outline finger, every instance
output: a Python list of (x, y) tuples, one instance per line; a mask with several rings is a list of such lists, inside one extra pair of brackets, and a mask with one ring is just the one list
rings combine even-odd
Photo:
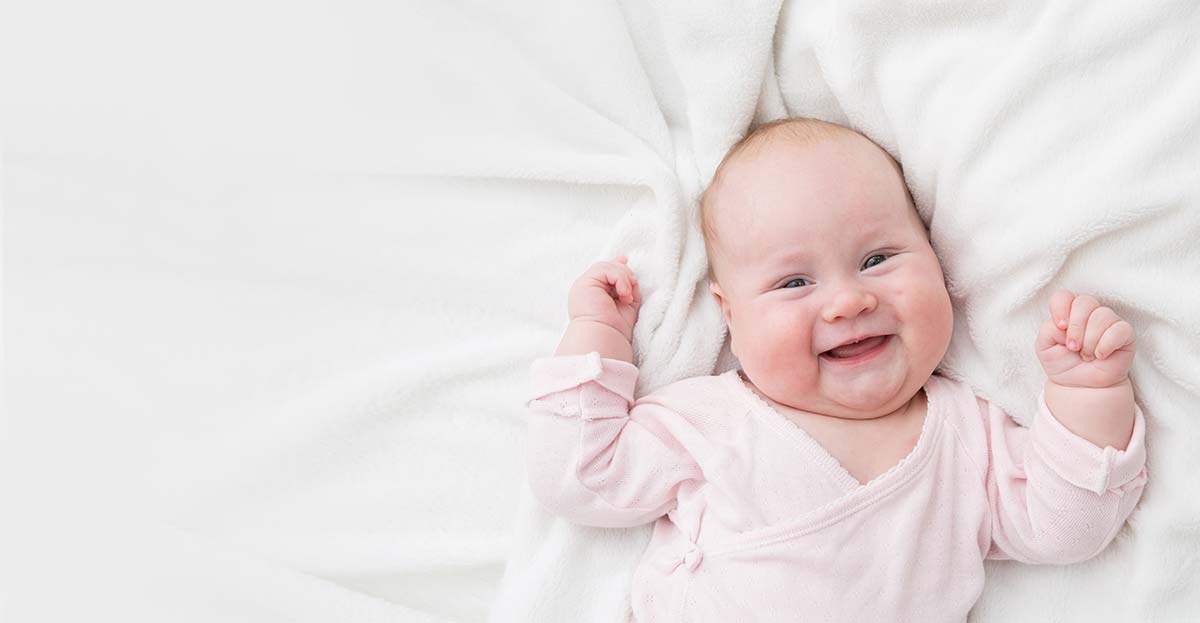
[(626, 265), (627, 264), (622, 263), (622, 264), (617, 265), (618, 269), (623, 272), (626, 276), (630, 284), (636, 284), (638, 280), (636, 275), (633, 270)]
[(1123, 320), (1119, 320), (1107, 329), (1100, 338), (1096, 348), (1097, 356), (1101, 359), (1105, 359), (1110, 356), (1113, 352), (1133, 345), (1135, 341), (1135, 336), (1132, 326), (1127, 322)]
[(625, 302), (633, 304), (635, 300), (635, 286), (630, 275), (626, 275), (623, 279), (625, 299)]
[(618, 269), (612, 273), (614, 288), (617, 294), (617, 298), (622, 302), (632, 302), (632, 286), (629, 280), (629, 275), (625, 272)]
[(642, 299), (639, 286), (635, 278), (633, 282), (633, 301), (635, 306), (640, 306)]
[(1064, 331), (1056, 326), (1052, 319), (1046, 319), (1041, 326), (1035, 342), (1035, 347), (1037, 352), (1044, 351), (1064, 343)]
[(604, 288), (610, 295), (616, 297), (619, 293), (619, 284), (621, 275), (618, 269), (619, 265), (608, 262), (598, 262), (592, 266), (588, 273), (588, 278), (592, 280), (592, 283)]
[(1059, 290), (1052, 295), (1049, 305), (1052, 319), (1056, 327), (1063, 329), (1067, 328), (1071, 304), (1075, 297), (1069, 290)]
[(602, 261), (594, 263), (589, 271), (589, 273), (592, 277), (608, 285), (613, 286), (615, 285), (620, 275), (625, 272), (625, 268), (622, 264), (606, 261)]
[(627, 264), (628, 259), (624, 256), (619, 256), (609, 261), (599, 261), (593, 264), (593, 268), (598, 268), (602, 267), (628, 273), (632, 276), (633, 272), (632, 270)]
[(633, 273), (627, 270), (622, 273), (621, 278), (623, 298), (622, 301), (633, 305), (637, 298), (636, 288), (637, 286)]
[[(594, 263), (589, 272), (590, 276), (605, 287), (613, 297), (623, 302), (632, 302), (633, 286), (636, 282), (636, 275), (623, 263), (602, 261)], [(620, 256), (614, 260), (625, 260), (624, 256)]]
[(1087, 320), (1081, 344), (1080, 353), (1086, 362), (1095, 358), (1095, 349), (1102, 335), (1114, 324), (1120, 320), (1116, 313), (1108, 307), (1101, 306), (1094, 310)]
[(1070, 351), (1080, 351), (1085, 326), (1088, 318), (1095, 309), (1100, 306), (1098, 301), (1090, 295), (1079, 295), (1071, 303), (1067, 329), (1067, 346)]

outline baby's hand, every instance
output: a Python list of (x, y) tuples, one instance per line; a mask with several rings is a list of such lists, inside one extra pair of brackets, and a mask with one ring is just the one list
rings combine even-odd
[(616, 329), (630, 341), (641, 303), (641, 297), (636, 275), (626, 265), (627, 259), (623, 255), (610, 262), (603, 261), (595, 263), (573, 283), (568, 296), (568, 313), (572, 321), (580, 319), (600, 322)]
[(1059, 290), (1052, 296), (1049, 306), (1052, 317), (1043, 323), (1036, 342), (1036, 352), (1050, 382), (1065, 386), (1101, 388), (1113, 386), (1126, 380), (1135, 353), (1135, 334), (1130, 324), (1122, 319), (1110, 308), (1101, 306), (1095, 298), (1087, 295), (1076, 296), (1065, 290)]

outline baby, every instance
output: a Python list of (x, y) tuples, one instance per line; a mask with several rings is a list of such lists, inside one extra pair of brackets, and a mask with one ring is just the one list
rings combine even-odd
[(1092, 297), (1056, 291), (1034, 346), (1047, 380), (1030, 428), (1022, 427), (964, 383), (936, 371), (951, 339), (953, 314), (941, 267), (895, 161), (869, 139), (845, 127), (809, 119), (794, 119), (762, 125), (729, 151), (701, 200), (701, 216), (710, 262), (710, 288), (724, 315), (740, 370), (676, 382), (635, 400), (631, 337), (641, 300), (638, 280), (623, 257), (593, 265), (573, 284), (567, 300), (571, 321), (554, 356), (533, 363), (527, 463), (532, 490), (545, 507), (580, 524), (617, 528), (655, 522), (652, 538), (632, 582), (632, 618), (639, 621), (964, 621), (983, 588), (985, 559), (1011, 559), (1034, 564), (1065, 564), (1093, 558), (1114, 538), (1134, 508), (1145, 484), (1144, 420), (1127, 377), (1135, 346), (1133, 327)]

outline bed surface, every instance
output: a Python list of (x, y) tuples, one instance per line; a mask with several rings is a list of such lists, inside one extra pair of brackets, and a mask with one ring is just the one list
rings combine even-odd
[(110, 612), (122, 620), (223, 621), (496, 621), (613, 620), (624, 614), (627, 571), (650, 533), (577, 528), (540, 510), (525, 487), (523, 438), (528, 364), (552, 352), (566, 320), (565, 295), (572, 278), (597, 258), (629, 254), (647, 296), (635, 337), (642, 390), (731, 366), (719, 313), (698, 285), (705, 269), (693, 201), (726, 149), (755, 120), (807, 114), (857, 126), (899, 158), (944, 265), (956, 313), (955, 339), (944, 364), (1021, 420), (1042, 381), (1031, 346), (1048, 296), (1057, 286), (1093, 293), (1130, 319), (1140, 334), (1133, 380), (1148, 421), (1150, 483), (1132, 522), (1100, 558), (1067, 568), (988, 563), (989, 584), (971, 620), (1176, 621), (1200, 609), (1197, 469), (1200, 309), (1200, 171), (1200, 54), (1194, 44), (1200, 13), (1182, 0), (1135, 8), (1071, 2), (1044, 7), (902, 5), (882, 2), (737, 3), (721, 11), (687, 3), (322, 3), (216, 2), (184, 9), (146, 2), (28, 4), (8, 10), (0, 38), (9, 93), (3, 105), (3, 412), (0, 484), (5, 492), (0, 620), (53, 622)]

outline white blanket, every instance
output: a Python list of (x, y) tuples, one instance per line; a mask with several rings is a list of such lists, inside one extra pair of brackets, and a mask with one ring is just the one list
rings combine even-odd
[(729, 369), (720, 316), (703, 286), (704, 261), (693, 201), (724, 152), (754, 119), (811, 114), (857, 126), (901, 158), (951, 282), (958, 322), (947, 366), (1017, 415), (1028, 412), (1041, 379), (1031, 345), (1047, 294), (1057, 285), (1094, 293), (1131, 319), (1140, 334), (1134, 381), (1149, 422), (1151, 481), (1130, 529), (1097, 561), (1059, 569), (994, 563), (975, 620), (1176, 620), (1199, 609), (1196, 462), (1200, 324), (1197, 320), (1198, 158), (1196, 11), (1184, 0), (1147, 6), (936, 4), (793, 2), (514, 3), (221, 1), (192, 5), (122, 1), (25, 3), (6, 10), (0, 47), (4, 60), (4, 425), (1, 429), (0, 620), (245, 621), (620, 620), (627, 608), (629, 576), (648, 531), (580, 529), (540, 510), (525, 489), (523, 407), (529, 362), (552, 351), (565, 324), (565, 294), (572, 279), (594, 259), (627, 253), (647, 296), (634, 338), (644, 391), (683, 377)]
[[(1140, 351), (1132, 374), (1139, 401), (1149, 415), (1150, 485), (1128, 529), (1098, 559), (1070, 567), (1038, 568), (1012, 563), (988, 563), (988, 588), (970, 619), (977, 621), (1087, 621), (1182, 620), (1200, 609), (1200, 537), (1194, 532), (1200, 509), (1196, 454), (1200, 353), (1200, 253), (1193, 247), (1200, 238), (1200, 54), (1193, 42), (1200, 15), (1189, 2), (1118, 6), (1085, 3), (938, 5), (882, 1), (861, 3), (791, 2), (776, 16), (775, 7), (755, 3), (708, 14), (659, 3), (654, 28), (632, 29), (643, 65), (674, 74), (681, 87), (655, 92), (673, 136), (683, 197), (659, 196), (656, 247), (642, 231), (617, 230), (613, 246), (635, 258), (630, 263), (654, 285), (635, 335), (635, 350), (648, 388), (710, 363), (711, 349), (689, 366), (681, 365), (673, 344), (712, 346), (720, 330), (713, 303), (695, 286), (702, 267), (696, 230), (675, 236), (676, 213), (692, 219), (693, 169), (706, 181), (725, 144), (738, 136), (756, 90), (758, 119), (801, 114), (848, 123), (872, 137), (900, 160), (945, 269), (956, 312), (955, 336), (943, 366), (1024, 422), (1045, 379), (1031, 348), (1050, 293), (1061, 286), (1097, 296), (1137, 326)], [(493, 621), (624, 620), (631, 570), (648, 538), (649, 528), (621, 531), (585, 529), (545, 515), (525, 492), (517, 544), (492, 616)], [(661, 307), (699, 291), (681, 325)], [(681, 258), (679, 265), (654, 261), (664, 255)], [(773, 50), (754, 44), (770, 34)]]

